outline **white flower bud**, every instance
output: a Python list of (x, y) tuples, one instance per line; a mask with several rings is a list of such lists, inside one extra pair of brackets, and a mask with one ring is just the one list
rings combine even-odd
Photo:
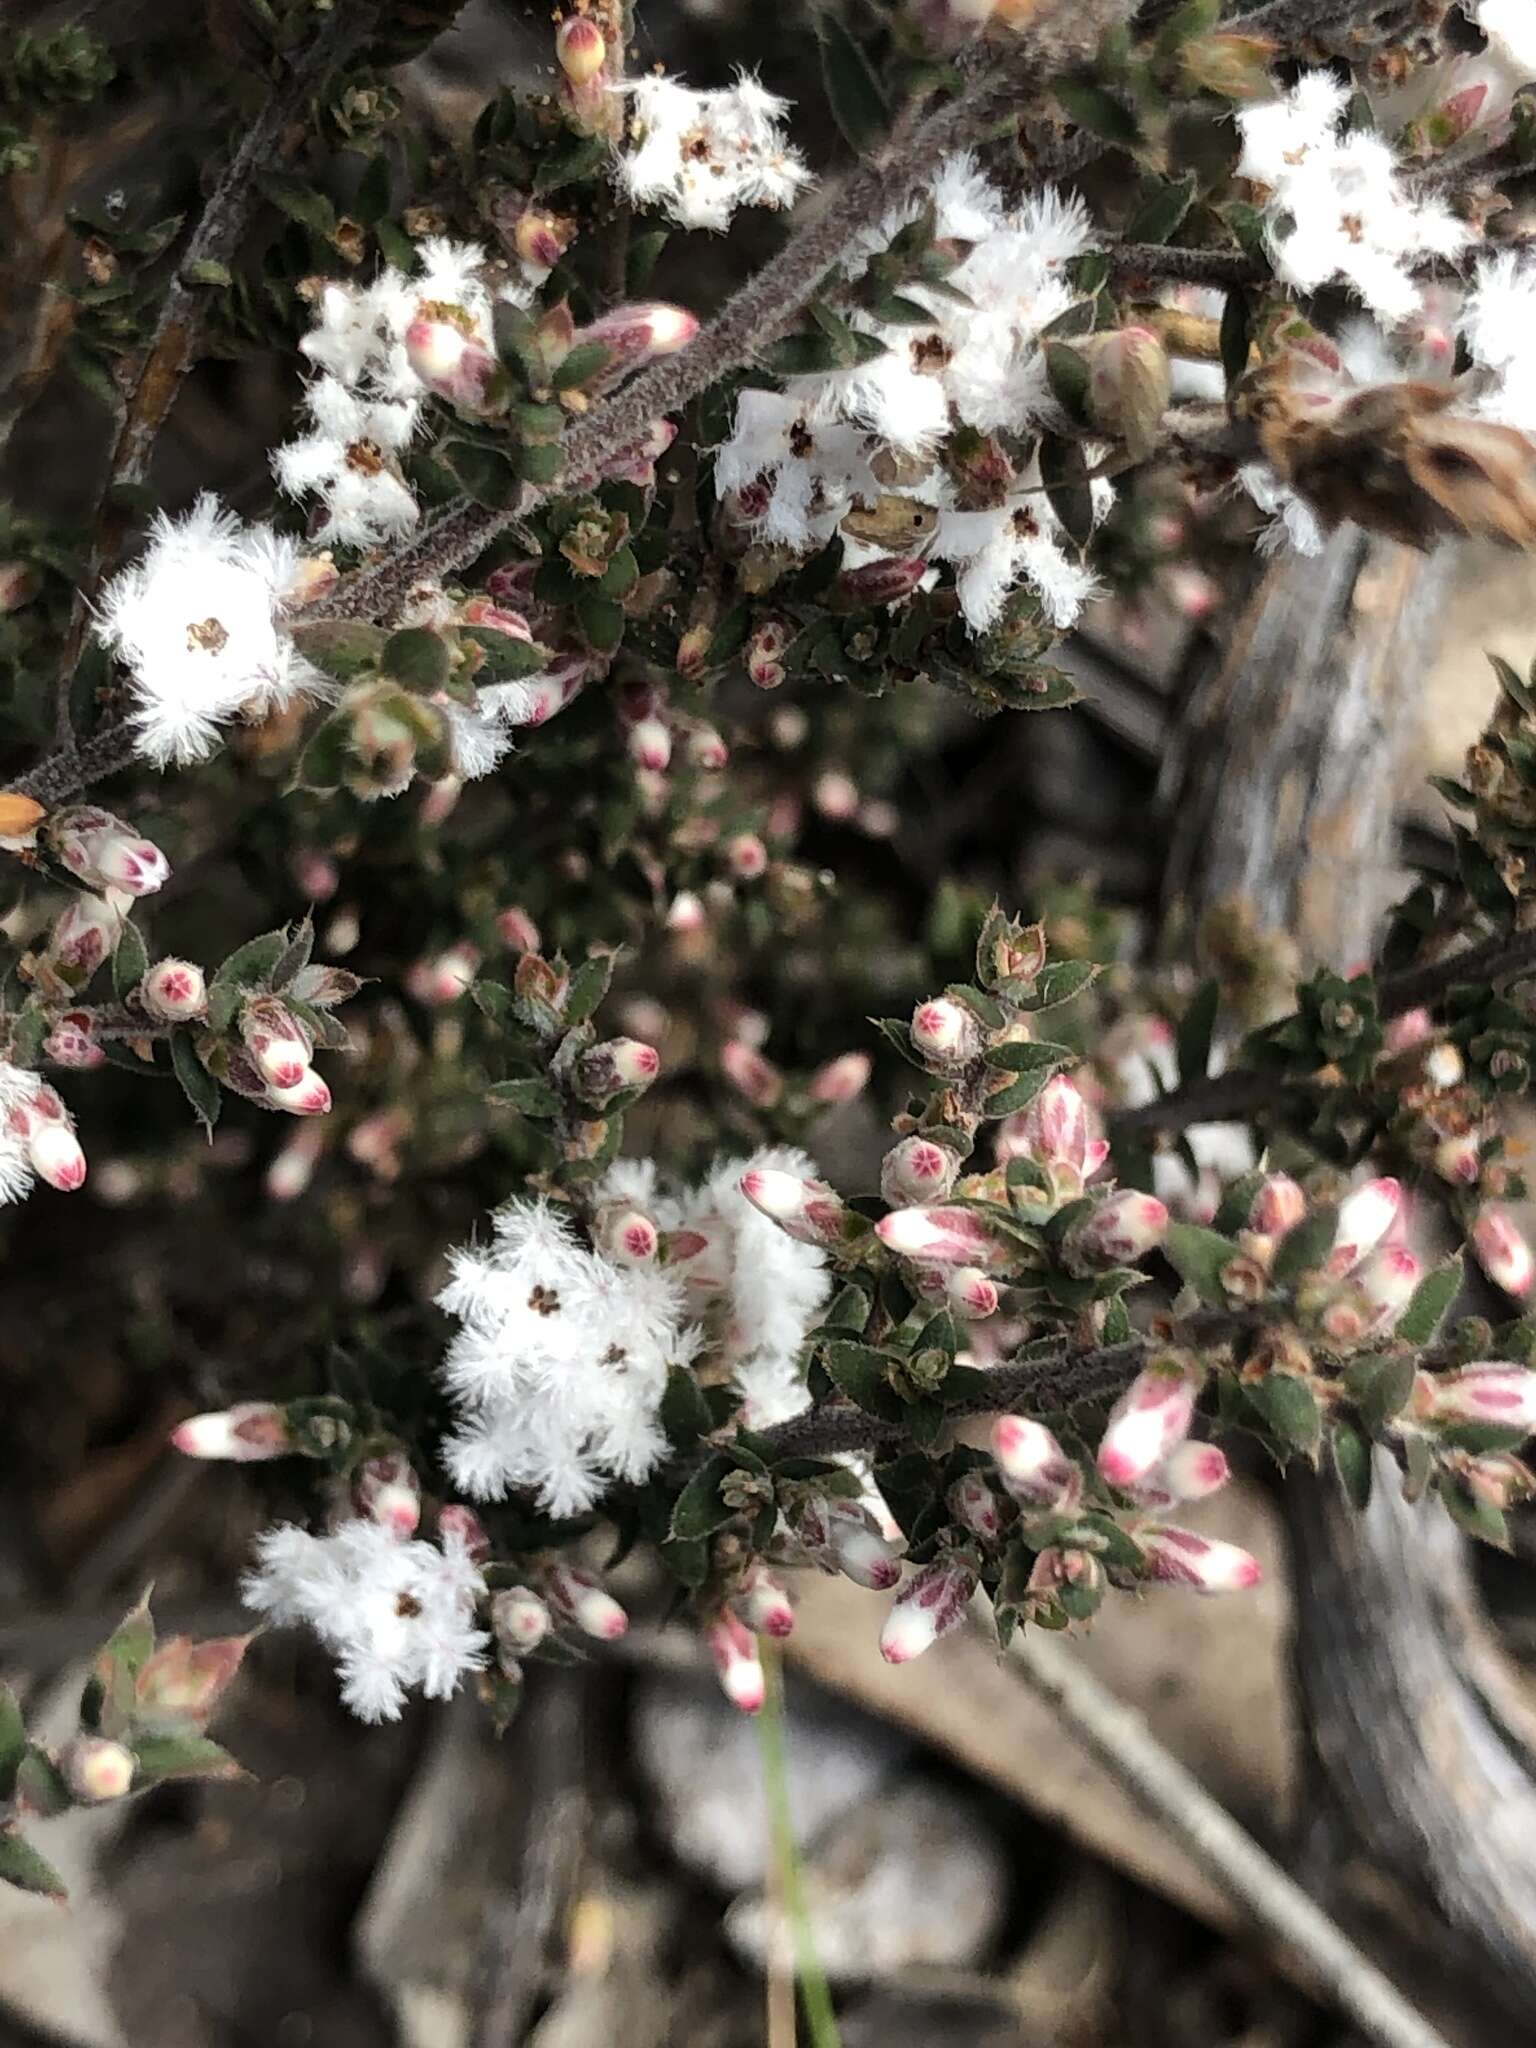
[(628, 1617), (624, 1609), (601, 1586), (593, 1575), (579, 1568), (557, 1564), (550, 1568), (545, 1590), (549, 1606), (561, 1620), (574, 1625), (584, 1633), (599, 1640), (613, 1641), (624, 1635), (628, 1627)]
[(1252, 1555), (1238, 1546), (1169, 1525), (1142, 1530), (1137, 1538), (1147, 1562), (1150, 1579), (1183, 1585), (1205, 1595), (1251, 1589), (1263, 1579), (1262, 1567)]
[(278, 1087), (268, 1083), (267, 1099), (277, 1108), (288, 1114), (306, 1116), (327, 1114), (332, 1106), (331, 1092), (325, 1080), (313, 1068), (306, 1068), (297, 1082), (289, 1087)]
[(866, 1089), (872, 1070), (872, 1060), (863, 1052), (848, 1052), (827, 1062), (812, 1075), (807, 1094), (813, 1102), (825, 1105), (842, 1105), (855, 1099)]
[(950, 1193), (958, 1173), (959, 1161), (950, 1149), (913, 1133), (902, 1139), (885, 1154), (881, 1170), (881, 1192), (883, 1200), (895, 1207), (941, 1201)]
[(120, 1743), (82, 1732), (67, 1745), (59, 1757), (60, 1772), (73, 1798), (83, 1804), (101, 1804), (124, 1797), (131, 1789), (136, 1763), (130, 1751)]
[(980, 1045), (980, 1031), (975, 1016), (961, 1004), (949, 998), (938, 998), (919, 1004), (914, 1010), (910, 1030), (912, 1046), (925, 1059), (946, 1067), (962, 1066), (975, 1057)]
[(1530, 1292), (1536, 1274), (1536, 1265), (1529, 1242), (1504, 1211), (1488, 1207), (1478, 1215), (1471, 1233), (1473, 1248), (1479, 1263), (1490, 1280), (1512, 1299), (1521, 1300)]
[(515, 1656), (526, 1656), (543, 1641), (551, 1625), (550, 1612), (544, 1601), (528, 1587), (520, 1585), (495, 1593), (490, 1606), (491, 1627), (498, 1643)]
[(239, 1462), (265, 1461), (288, 1454), (294, 1448), (282, 1408), (273, 1403), (256, 1401), (236, 1405), (228, 1409), (195, 1415), (178, 1425), (169, 1438), (174, 1448), (184, 1455), (200, 1459)]
[(1051, 1431), (1033, 1419), (1015, 1415), (1001, 1415), (994, 1423), (991, 1436), (992, 1449), (1006, 1488), (1017, 1500), (1059, 1511), (1071, 1506), (1082, 1491), (1082, 1475), (1075, 1461), (1069, 1458)]
[(913, 1660), (963, 1620), (977, 1581), (969, 1569), (937, 1561), (919, 1570), (903, 1587), (892, 1606), (881, 1633), (879, 1647), (885, 1661), (896, 1665)]
[(203, 970), (194, 963), (176, 958), (165, 958), (155, 964), (145, 976), (140, 986), (140, 998), (146, 1011), (153, 1017), (170, 1022), (183, 1022), (203, 1015), (207, 1006), (207, 988)]
[(1113, 1486), (1131, 1489), (1150, 1475), (1188, 1434), (1194, 1417), (1197, 1389), (1194, 1379), (1177, 1366), (1153, 1365), (1142, 1371), (1112, 1409), (1096, 1458), (1100, 1475)]
[(994, 1267), (1006, 1258), (1006, 1249), (990, 1237), (981, 1219), (971, 1210), (943, 1207), (913, 1207), (894, 1210), (876, 1224), (876, 1233), (887, 1247), (900, 1256), (938, 1265)]
[(1325, 1269), (1332, 1278), (1345, 1275), (1377, 1246), (1397, 1221), (1403, 1210), (1403, 1190), (1396, 1178), (1380, 1177), (1367, 1182), (1352, 1192), (1340, 1205), (1334, 1243)]
[(722, 1688), (727, 1698), (744, 1713), (755, 1714), (762, 1708), (766, 1695), (765, 1681), (755, 1641), (749, 1630), (735, 1615), (724, 1613), (705, 1629), (705, 1639), (713, 1658)]
[(782, 1640), (791, 1634), (794, 1626), (794, 1610), (784, 1584), (760, 1561), (749, 1568), (731, 1602), (735, 1614), (755, 1634)]

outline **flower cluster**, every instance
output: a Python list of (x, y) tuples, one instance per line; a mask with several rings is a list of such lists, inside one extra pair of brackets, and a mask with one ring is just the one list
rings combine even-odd
[(398, 1719), (408, 1691), (417, 1688), (428, 1698), (450, 1698), (465, 1675), (482, 1667), (490, 1641), (473, 1619), (485, 1583), (464, 1547), (447, 1537), (441, 1546), (418, 1540), (403, 1541), (384, 1523), (362, 1518), (346, 1521), (330, 1535), (317, 1536), (289, 1524), (267, 1530), (257, 1542), (257, 1560), (242, 1589), (247, 1604), (276, 1623), (308, 1625), (336, 1657), (344, 1701), (363, 1720)]
[[(791, 376), (783, 393), (749, 390), (739, 399), (733, 432), (716, 457), (716, 481), (744, 525), (761, 541), (802, 553), (823, 544), (842, 528), (854, 561), (873, 560), (903, 545), (899, 525), (885, 545), (860, 542), (859, 519), (895, 494), (909, 509), (910, 552), (954, 565), (962, 610), (975, 633), (995, 625), (1010, 591), (1023, 579), (1054, 626), (1071, 625), (1094, 587), (1043, 491), (1037, 460), (1012, 458), (1000, 438), (1057, 416), (1040, 337), (1075, 301), (1067, 267), (1094, 239), (1086, 208), (1048, 188), (1010, 209), (968, 154), (948, 159), (924, 201), (869, 233), (867, 261), (919, 227), (950, 257), (943, 280), (904, 282), (901, 321), (858, 310), (852, 325), (871, 342), (871, 355), (857, 367)], [(1098, 517), (1113, 501), (1108, 482), (1091, 484)]]
[(1439, 197), (1409, 192), (1390, 143), (1363, 130), (1340, 130), (1350, 93), (1330, 72), (1308, 72), (1280, 100), (1242, 109), (1236, 116), (1244, 144), (1237, 171), (1263, 190), (1276, 269), (1281, 279), (1302, 292), (1343, 279), (1371, 310), (1390, 322), (1406, 319), (1417, 310), (1421, 296), (1411, 273), (1426, 256), (1453, 257), (1467, 247), (1468, 231)]
[(160, 767), (203, 760), (217, 745), (218, 727), (243, 713), (259, 717), (303, 697), (328, 694), (327, 680), (298, 653), (284, 625), (288, 614), (315, 594), (314, 566), (305, 562), (296, 543), (264, 526), (247, 527), (205, 493), (180, 520), (157, 514), (145, 553), (108, 585), (101, 598), (98, 633), (131, 670), (135, 725), (143, 757)]
[(642, 77), (628, 86), (631, 146), (618, 158), (617, 177), (621, 189), (637, 204), (658, 206), (684, 228), (725, 231), (737, 209), (748, 207), (788, 208), (810, 178), (800, 154), (786, 142), (782, 127), (788, 103), (765, 90), (757, 79), (743, 73), (732, 88), (698, 92), (666, 77)]

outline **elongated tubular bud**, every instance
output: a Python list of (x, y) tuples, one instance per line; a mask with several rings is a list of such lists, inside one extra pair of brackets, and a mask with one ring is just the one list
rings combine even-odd
[(961, 1475), (948, 1490), (947, 1504), (954, 1519), (971, 1534), (988, 1543), (996, 1541), (1003, 1530), (1002, 1510), (998, 1498), (982, 1472), (973, 1470)]
[(787, 1234), (803, 1243), (826, 1246), (841, 1242), (845, 1205), (825, 1182), (810, 1180), (777, 1169), (751, 1168), (740, 1180), (741, 1191), (759, 1211), (776, 1222)]
[(307, 1068), (297, 1083), (290, 1087), (280, 1088), (269, 1084), (266, 1093), (267, 1100), (276, 1108), (288, 1114), (304, 1116), (327, 1114), (333, 1103), (328, 1083), (312, 1068)]
[(477, 336), (454, 318), (423, 308), (408, 325), (403, 340), (410, 368), (428, 391), (472, 411), (481, 409), (497, 367), (495, 356)]
[[(40, 1090), (32, 1105), (25, 1145), (29, 1161), (40, 1178), (60, 1192), (76, 1192), (87, 1179), (87, 1162), (71, 1121), (54, 1091), (45, 1088)], [(44, 1104), (57, 1104), (57, 1112), (50, 1115)]]
[(1137, 1539), (1148, 1565), (1148, 1576), (1154, 1580), (1186, 1586), (1205, 1595), (1250, 1589), (1262, 1581), (1262, 1567), (1252, 1555), (1238, 1546), (1168, 1524), (1140, 1532)]
[(1492, 1282), (1513, 1299), (1522, 1300), (1530, 1291), (1536, 1275), (1536, 1264), (1531, 1247), (1522, 1233), (1505, 1212), (1496, 1208), (1486, 1208), (1478, 1215), (1471, 1232), (1473, 1250), (1484, 1272)]
[(731, 1607), (739, 1619), (755, 1634), (781, 1639), (791, 1635), (794, 1624), (794, 1610), (784, 1584), (763, 1564), (757, 1561), (749, 1569), (731, 1600)]
[(561, 24), (555, 39), (555, 54), (561, 69), (573, 85), (585, 85), (596, 79), (601, 72), (607, 55), (606, 41), (597, 23), (585, 15), (573, 15)]
[(994, 1267), (1006, 1262), (1007, 1249), (989, 1235), (983, 1222), (974, 1212), (959, 1207), (909, 1207), (891, 1212), (876, 1225), (876, 1233), (887, 1248), (901, 1256), (936, 1265)]
[(1166, 1206), (1155, 1197), (1127, 1190), (1100, 1203), (1083, 1223), (1070, 1233), (1068, 1242), (1074, 1255), (1091, 1265), (1130, 1265), (1164, 1242), (1170, 1221)]
[(245, 1462), (264, 1461), (289, 1454), (294, 1448), (282, 1408), (271, 1402), (253, 1401), (191, 1417), (176, 1427), (169, 1438), (174, 1448), (184, 1455), (200, 1459)]
[(309, 1038), (287, 1007), (275, 997), (259, 996), (246, 1001), (240, 1014), (239, 1029), (247, 1052), (263, 1081), (272, 1089), (292, 1089), (298, 1087), (309, 1068), (311, 1049)]
[(602, 1587), (593, 1575), (577, 1567), (556, 1564), (550, 1567), (544, 1593), (551, 1609), (561, 1620), (571, 1623), (584, 1633), (597, 1639), (612, 1641), (624, 1635), (628, 1627), (628, 1617), (623, 1608)]
[(1364, 1302), (1370, 1333), (1374, 1336), (1390, 1331), (1408, 1305), (1423, 1276), (1423, 1268), (1417, 1257), (1404, 1246), (1386, 1245), (1377, 1250), (1354, 1274), (1352, 1284)]
[(1325, 1269), (1330, 1276), (1340, 1277), (1348, 1273), (1382, 1241), (1397, 1221), (1403, 1210), (1403, 1189), (1394, 1177), (1380, 1177), (1365, 1183), (1350, 1194), (1340, 1205), (1333, 1249), (1329, 1254)]
[(1257, 1190), (1249, 1211), (1249, 1227), (1267, 1239), (1277, 1240), (1300, 1222), (1307, 1209), (1307, 1199), (1300, 1185), (1287, 1174), (1269, 1174)]
[(899, 1582), (901, 1569), (896, 1553), (867, 1509), (857, 1503), (830, 1496), (808, 1502), (795, 1531), (826, 1569), (837, 1572), (869, 1590), (888, 1590)]
[(617, 307), (574, 334), (573, 347), (596, 344), (608, 350), (608, 361), (585, 388), (601, 390), (655, 357), (677, 353), (694, 339), (700, 327), (697, 317), (687, 309), (659, 302)]
[(905, 1585), (893, 1603), (880, 1636), (880, 1652), (887, 1663), (898, 1664), (911, 1661), (963, 1620), (977, 1582), (974, 1573), (965, 1568), (937, 1561), (919, 1570)]
[(705, 1628), (704, 1637), (714, 1662), (721, 1686), (728, 1700), (743, 1712), (757, 1714), (766, 1698), (765, 1681), (755, 1639), (747, 1626), (735, 1615), (726, 1610)]
[(420, 1522), (421, 1510), (420, 1481), (404, 1453), (387, 1453), (365, 1461), (353, 1478), (353, 1501), (360, 1515), (384, 1527), (402, 1540), (413, 1536)]
[(757, 1108), (772, 1108), (783, 1093), (783, 1078), (778, 1069), (746, 1041), (738, 1038), (729, 1040), (720, 1048), (719, 1063), (724, 1076)]
[[(1011, 1122), (1007, 1133), (1006, 1156), (1025, 1156), (1052, 1173), (1061, 1196), (1079, 1195), (1088, 1178), (1102, 1166), (1109, 1152), (1108, 1140), (1094, 1136), (1088, 1105), (1074, 1080), (1060, 1073), (1050, 1079), (1032, 1104)], [(998, 1156), (1004, 1156), (1004, 1148), (1000, 1143)]]
[(1194, 1379), (1181, 1368), (1156, 1365), (1143, 1370), (1112, 1409), (1096, 1458), (1100, 1475), (1112, 1486), (1132, 1488), (1147, 1477), (1188, 1434), (1194, 1417), (1197, 1391)]
[(1043, 1508), (1060, 1509), (1070, 1506), (1081, 1492), (1082, 1475), (1075, 1461), (1070, 1459), (1050, 1430), (1031, 1418), (1005, 1414), (994, 1421), (991, 1436), (992, 1449), (1005, 1487), (1015, 1499)]
[(1230, 1464), (1224, 1452), (1216, 1445), (1204, 1442), (1185, 1441), (1165, 1459), (1159, 1475), (1173, 1499), (1182, 1503), (1192, 1503), (1212, 1496), (1227, 1484), (1231, 1475)]
[(491, 1540), (478, 1515), (472, 1508), (460, 1503), (449, 1503), (438, 1512), (437, 1525), (439, 1543), (445, 1551), (461, 1550), (471, 1563), (483, 1563), (492, 1553)]
[(1536, 1428), (1536, 1372), (1499, 1362), (1478, 1362), (1448, 1375), (1432, 1377), (1432, 1417), (1437, 1421), (1485, 1423), (1529, 1431)]

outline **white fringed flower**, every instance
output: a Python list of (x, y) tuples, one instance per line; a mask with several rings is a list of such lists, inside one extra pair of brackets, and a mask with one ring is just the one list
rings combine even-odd
[(736, 209), (750, 206), (789, 207), (811, 176), (799, 154), (785, 141), (782, 126), (788, 103), (765, 90), (755, 78), (743, 73), (733, 88), (698, 92), (665, 77), (641, 78), (628, 86), (635, 145), (618, 159), (617, 179), (628, 196), (640, 205), (656, 204), (684, 228), (725, 231)]
[(1348, 93), (1328, 72), (1307, 73), (1284, 98), (1236, 114), (1244, 146), (1237, 170), (1264, 189), (1276, 274), (1299, 290), (1311, 290), (1336, 279), (1347, 283), (1371, 310), (1391, 322), (1410, 317), (1421, 296), (1410, 274), (1414, 262), (1429, 255), (1454, 256), (1468, 244), (1468, 230), (1441, 201), (1430, 195), (1413, 196), (1399, 176), (1395, 153), (1379, 136), (1366, 132), (1338, 132)]
[(741, 1193), (741, 1178), (752, 1171), (785, 1174), (800, 1180), (816, 1177), (811, 1159), (793, 1148), (776, 1147), (717, 1163), (703, 1183), (678, 1195), (658, 1195), (654, 1165), (649, 1162), (620, 1161), (606, 1176), (598, 1192), (599, 1202), (631, 1205), (651, 1217), (663, 1231), (680, 1233), (685, 1248), (670, 1265), (686, 1287), (688, 1307), (703, 1318), (708, 1346), (725, 1363), (744, 1398), (743, 1420), (753, 1427), (767, 1427), (801, 1412), (809, 1403), (802, 1355), (807, 1335), (818, 1319), (831, 1287), (822, 1248), (793, 1239)]
[(361, 397), (332, 375), (323, 375), (309, 384), (303, 399), (313, 430), (275, 451), (272, 467), (280, 488), (291, 497), (317, 496), (326, 516), (313, 533), (313, 540), (368, 548), (412, 530), (420, 518), (418, 503), (399, 472), (398, 457), (410, 440), (420, 416), (420, 405), (408, 400), (375, 400)]
[(278, 1624), (307, 1624), (336, 1658), (343, 1700), (360, 1719), (371, 1722), (398, 1719), (409, 1690), (420, 1689), (429, 1699), (451, 1698), (463, 1676), (482, 1667), (490, 1638), (475, 1626), (476, 1602), (485, 1595), (485, 1582), (461, 1545), (401, 1540), (382, 1523), (357, 1518), (323, 1538), (291, 1525), (275, 1525), (257, 1540), (257, 1564), (242, 1583), (245, 1603)]
[(131, 669), (140, 752), (158, 766), (200, 760), (213, 751), (220, 726), (244, 710), (258, 715), (283, 707), (300, 694), (325, 695), (327, 682), (296, 650), (283, 629), (282, 608), (302, 569), (298, 545), (264, 527), (247, 528), (211, 494), (203, 494), (180, 520), (158, 515), (143, 556), (109, 583), (100, 602), (99, 636)]
[[(743, 391), (730, 438), (717, 454), (716, 480), (758, 539), (802, 551), (827, 543), (851, 509), (878, 500), (882, 488), (869, 468), (873, 443), (932, 465), (901, 493), (940, 512), (932, 554), (961, 566), (961, 606), (976, 632), (995, 623), (1010, 589), (1027, 580), (1054, 624), (1071, 625), (1095, 586), (1068, 547), (1032, 472), (1021, 478), (1006, 506), (972, 514), (953, 510), (954, 489), (933, 457), (957, 420), (982, 432), (1025, 430), (1053, 413), (1040, 333), (1075, 300), (1066, 267), (1092, 245), (1092, 223), (1080, 200), (1046, 189), (1009, 212), (968, 153), (947, 159), (922, 203), (932, 202), (937, 236), (973, 245), (948, 278), (961, 299), (919, 284), (903, 285), (903, 295), (930, 311), (933, 325), (888, 325), (858, 313), (854, 324), (883, 342), (886, 352), (857, 368), (792, 378), (785, 393)], [(918, 214), (916, 202), (868, 234), (865, 252), (873, 256)], [(1095, 485), (1095, 507), (1101, 517), (1113, 499), (1104, 482)]]
[(30, 1117), (26, 1114), (43, 1084), (39, 1074), (0, 1061), (0, 1205), (25, 1199), (32, 1187), (34, 1171), (28, 1152)]
[(683, 1321), (681, 1284), (657, 1267), (621, 1267), (579, 1245), (569, 1225), (543, 1202), (516, 1201), (499, 1214), (491, 1247), (458, 1249), (450, 1256), (454, 1276), (437, 1301), (463, 1324), (444, 1359), (443, 1377), (460, 1410), (457, 1429), (444, 1445), (444, 1459), (457, 1485), (474, 1499), (494, 1499), (525, 1488), (554, 1516), (573, 1516), (593, 1506), (612, 1483), (642, 1481), (665, 1454), (666, 1440), (657, 1417), (670, 1365), (687, 1363), (698, 1344)]
[(1515, 252), (1504, 251), (1483, 260), (1460, 312), (1460, 329), (1474, 363), (1487, 373), (1487, 386), (1476, 408), (1484, 417), (1528, 433), (1536, 433), (1536, 262)]

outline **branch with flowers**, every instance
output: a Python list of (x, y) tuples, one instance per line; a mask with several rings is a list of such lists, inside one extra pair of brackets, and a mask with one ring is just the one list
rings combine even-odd
[[(0, 1008), (0, 1199), (88, 1179), (66, 1089), (119, 1115), (118, 1078), (221, 1142), (160, 1175), (117, 1157), (112, 1185), (253, 1230), (215, 1174), (241, 1172), (254, 1211), (302, 1202), (320, 1240), (296, 1378), (257, 1358), (173, 1439), (196, 1459), (296, 1463), (316, 1512), (261, 1536), (243, 1585), (252, 1614), (314, 1634), (364, 1721), (473, 1686), (505, 1726), (532, 1660), (626, 1630), (606, 1562), (613, 1540), (648, 1553), (743, 1709), (763, 1703), (758, 1639), (792, 1632), (795, 1572), (826, 1571), (885, 1594), (880, 1650), (905, 1663), (988, 1598), (999, 1633), (1082, 1626), (1145, 1586), (1239, 1594), (1259, 1566), (1196, 1526), (1237, 1438), (1329, 1471), (1363, 1505), (1378, 1445), (1471, 1534), (1500, 1544), (1534, 1480), (1520, 1453), (1536, 1425), (1536, 1328), (1477, 1311), (1526, 1299), (1536, 1266), (1515, 1220), (1508, 1109), (1531, 1088), (1536, 683), (1501, 667), (1504, 701), (1455, 785), (1457, 870), (1404, 900), (1371, 973), (1316, 975), (1240, 1037), (1241, 989), (1128, 958), (1086, 911), (1031, 920), (966, 897), (963, 939), (914, 938), (911, 895), (892, 882), (911, 765), (936, 752), (952, 709), (1009, 720), (1077, 699), (1054, 652), (1098, 594), (1209, 616), (1223, 570), (1354, 523), (1425, 548), (1453, 535), (1536, 543), (1535, 267), (1493, 198), (1530, 171), (1536, 44), (1512, 0), (1470, 0), (1401, 49), (1389, 8), (967, 2), (818, 10), (818, 90), (841, 139), (822, 152), (753, 74), (703, 87), (644, 68), (646, 12), (588, 0), (558, 22), (538, 71), (488, 98), (469, 135), (426, 151), (390, 78), (433, 10), (294, 5), (275, 11), (250, 125), (190, 231), (96, 220), (77, 292), (76, 370), (127, 406), (81, 555), (39, 520), (7, 519), (0, 570), (19, 759), (0, 816), (21, 881)], [(26, 1812), (149, 1783), (145, 1743), (192, 1740), (239, 1657), (228, 1645), (154, 1647), (137, 1609), (92, 1685), (78, 1748), (50, 1759), (0, 1710), (0, 1876)], [(302, 366), (295, 428), (270, 451), (271, 519), (243, 519), (205, 490), (177, 510), (134, 498), (195, 347)], [(836, 1117), (869, 1090), (895, 1110), (875, 1188), (831, 1167)], [(751, 269), (732, 230), (744, 214), (777, 250)], [(1432, 1263), (1418, 1221), (1434, 1207), (1455, 1241)], [(72, 42), (50, 69), (104, 90)]]

